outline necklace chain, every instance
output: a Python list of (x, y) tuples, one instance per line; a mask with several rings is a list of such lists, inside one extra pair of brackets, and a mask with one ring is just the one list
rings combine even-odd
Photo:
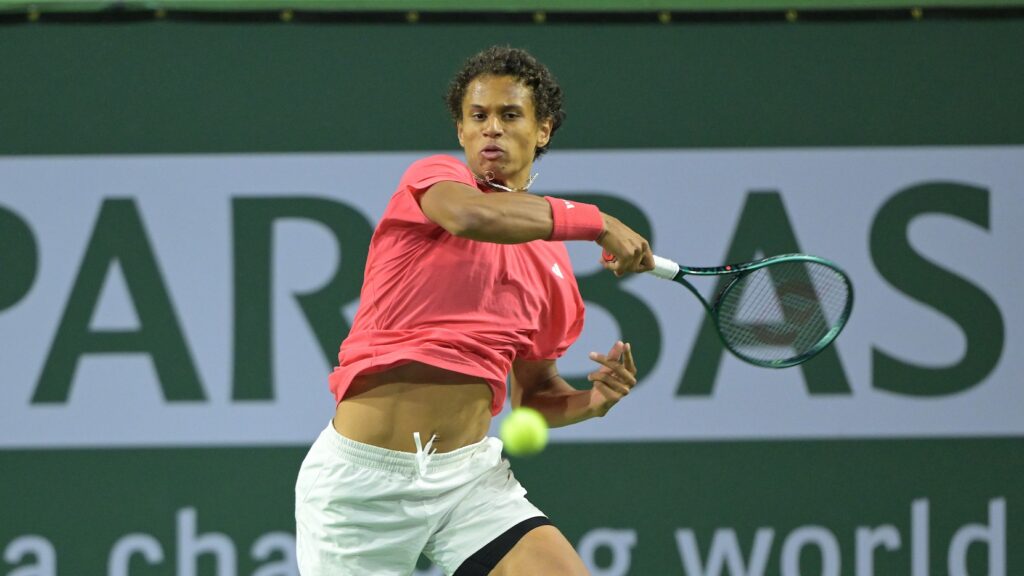
[(474, 174), (475, 178), (478, 183), (487, 185), (495, 189), (507, 192), (527, 192), (538, 175), (537, 173), (532, 174), (525, 185), (520, 188), (511, 188), (497, 183), (493, 181), (493, 175), (489, 171), (487, 174), (490, 178), (478, 176)]

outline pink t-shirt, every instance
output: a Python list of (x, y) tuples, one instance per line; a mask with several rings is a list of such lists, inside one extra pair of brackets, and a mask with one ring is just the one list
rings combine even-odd
[(498, 415), (506, 398), (506, 379), (514, 359), (538, 360), (559, 358), (581, 333), (585, 309), (563, 242), (535, 241), (522, 244), (503, 245), (455, 237), (423, 215), (417, 197), (440, 181), (455, 181), (479, 188), (468, 166), (450, 156), (436, 155), (414, 162), (405, 173), (372, 237), (364, 275), (360, 306), (350, 332), (340, 347), (339, 363), (328, 380), (337, 401), (341, 400), (356, 375), (384, 370), (412, 360), (480, 378), (489, 382), (493, 393), (491, 412)]

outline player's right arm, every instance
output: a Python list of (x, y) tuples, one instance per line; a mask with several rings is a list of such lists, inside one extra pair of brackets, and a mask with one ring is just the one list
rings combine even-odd
[[(546, 199), (530, 193), (508, 192), (483, 193), (473, 187), (454, 181), (441, 181), (431, 186), (420, 198), (420, 206), (425, 216), (454, 236), (495, 243), (511, 244), (550, 239), (554, 225), (552, 207)], [(601, 212), (604, 229), (596, 241), (603, 249), (616, 256), (616, 260), (604, 265), (617, 274), (627, 272), (642, 272), (653, 268), (653, 255), (647, 240), (614, 217)]]
[(426, 216), (454, 236), (495, 243), (510, 244), (522, 243), (550, 237), (553, 225), (551, 209), (547, 201), (541, 197), (526, 193), (497, 193), (486, 194), (461, 182), (443, 181), (432, 186), (421, 196), (420, 206)]

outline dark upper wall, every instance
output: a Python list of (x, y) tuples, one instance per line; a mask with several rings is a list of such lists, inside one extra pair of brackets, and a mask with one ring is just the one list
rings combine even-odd
[(0, 154), (34, 154), (331, 151), (443, 149), (457, 145), (441, 100), (448, 78), (466, 56), (494, 42), (522, 46), (536, 53), (560, 77), (567, 94), (568, 121), (553, 143), (556, 148), (745, 147), (1024, 144), (1024, 19), (915, 21), (909, 20), (868, 22), (721, 22), (658, 24), (391, 24), (171, 21), (12, 24), (0, 25)]

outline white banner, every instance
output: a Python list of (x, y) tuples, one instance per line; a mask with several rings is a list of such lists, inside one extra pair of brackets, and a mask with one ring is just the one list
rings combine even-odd
[[(836, 344), (832, 372), (809, 378), (805, 369), (765, 370), (723, 354), (709, 390), (680, 385), (705, 315), (698, 302), (681, 287), (647, 276), (625, 279), (620, 286), (657, 316), (647, 337), (659, 350), (634, 349), (637, 357), (659, 358), (642, 377), (641, 386), (605, 418), (554, 431), (554, 441), (630, 441), (702, 439), (1024, 435), (1022, 260), (1019, 253), (1024, 241), (1024, 147), (712, 151), (555, 151), (538, 164), (537, 192), (554, 195), (601, 194), (634, 203), (651, 222), (656, 252), (693, 266), (719, 265), (738, 236), (741, 215), (764, 206), (781, 207), (800, 250), (838, 261), (853, 278), (857, 296), (852, 319)], [(0, 246), (0, 448), (171, 445), (307, 444), (334, 413), (326, 382), (330, 368), (296, 295), (317, 292), (350, 258), (335, 231), (314, 219), (286, 212), (272, 224), (268, 317), (272, 327), (269, 390), (245, 393), (234, 371), (259, 351), (234, 349), (238, 322), (234, 300), (264, 288), (234, 285), (237, 264), (260, 245), (246, 236), (235, 242), (240, 205), (274, 198), (345, 204), (353, 229), (376, 222), (406, 165), (427, 153), (345, 154), (17, 157), (0, 158)], [(585, 333), (558, 365), (565, 375), (589, 371), (588, 351), (605, 351), (620, 334), (612, 313), (590, 303)], [(164, 341), (174, 320), (195, 375), (171, 353), (161, 369), (146, 345)], [(110, 265), (120, 237), (138, 238), (139, 224), (153, 258)], [(880, 354), (911, 369), (919, 383), (882, 382), (875, 372)], [(570, 248), (578, 277), (595, 272), (598, 249), (577, 243)], [(906, 281), (889, 271), (905, 269), (928, 272)], [(90, 334), (85, 345), (74, 338), (76, 325)], [(357, 302), (344, 305), (343, 315), (351, 321)], [(182, 380), (162, 382), (161, 370)], [(928, 388), (929, 369), (935, 372), (935, 388)], [(956, 312), (963, 302), (980, 309)], [(766, 213), (763, 226), (779, 224)]]

